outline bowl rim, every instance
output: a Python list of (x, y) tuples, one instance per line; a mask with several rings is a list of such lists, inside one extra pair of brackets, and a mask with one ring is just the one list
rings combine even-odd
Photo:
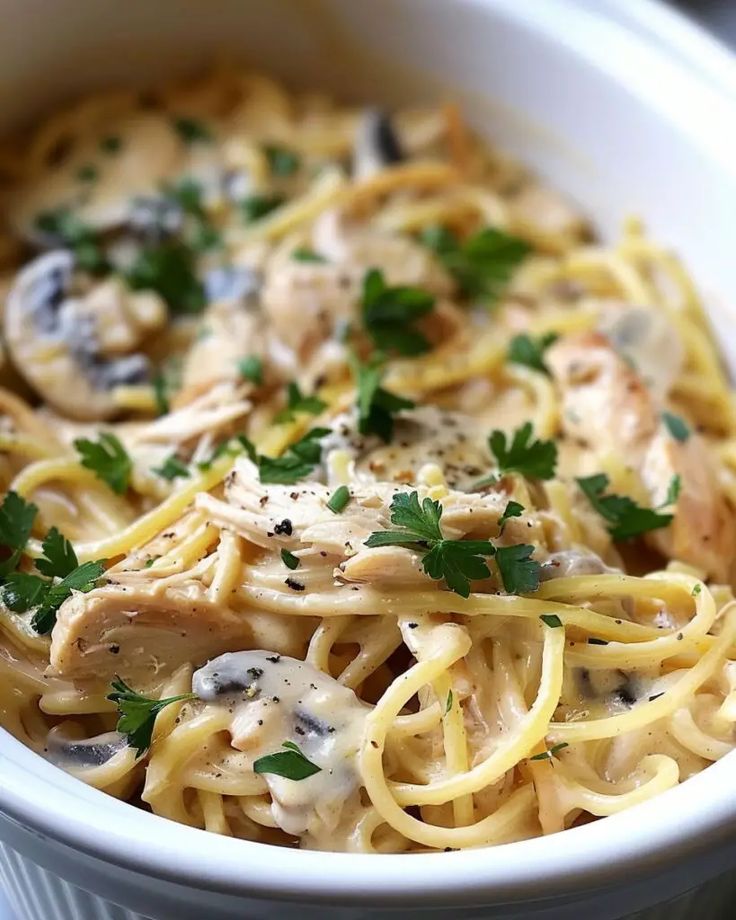
[[(624, 876), (633, 880), (652, 873), (671, 871), (686, 859), (736, 837), (736, 798), (723, 796), (736, 760), (736, 751), (682, 784), (624, 812), (556, 835), (552, 848), (545, 836), (498, 846), (446, 853), (388, 854), (332, 853), (327, 873), (323, 852), (273, 847), (207, 833), (134, 808), (65, 774), (0, 729), (0, 815), (79, 853), (138, 874), (198, 889), (258, 898), (368, 904), (486, 904), (489, 894), (498, 902), (526, 901), (609, 884)], [(736, 57), (696, 23), (657, 0), (608, 0), (599, 15), (629, 32), (631, 39), (655, 52), (668, 54), (669, 65), (678, 67), (689, 78), (709, 86), (736, 115)], [(515, 16), (514, 0), (452, 0), (459, 6), (496, 8)], [(583, 0), (567, 0), (571, 13)], [(534, 23), (529, 7), (520, 15)]]

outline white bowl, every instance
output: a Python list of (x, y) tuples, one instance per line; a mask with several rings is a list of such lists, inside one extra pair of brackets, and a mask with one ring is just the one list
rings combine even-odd
[[(71, 94), (126, 80), (142, 82), (201, 66), (222, 50), (245, 55), (251, 64), (294, 82), (325, 87), (340, 95), (395, 103), (440, 94), (457, 98), (482, 130), (569, 193), (609, 232), (632, 209), (644, 215), (654, 234), (680, 249), (706, 294), (713, 317), (736, 353), (726, 298), (736, 299), (736, 262), (733, 231), (736, 212), (736, 65), (727, 52), (685, 20), (648, 0), (303, 0), (209, 0), (128, 0), (0, 0), (0, 86), (4, 87), (2, 117), (8, 122), (26, 120)], [(186, 920), (256, 917), (344, 920), (367, 917), (452, 917), (616, 917), (676, 897), (736, 865), (735, 756), (731, 755), (679, 787), (625, 813), (555, 836), (486, 849), (441, 854), (374, 856), (293, 851), (225, 838), (173, 824), (110, 798), (59, 771), (0, 730), (0, 872), (20, 915), (31, 920), (93, 920), (150, 917)], [(712, 889), (667, 910), (666, 917), (724, 917), (727, 891)]]

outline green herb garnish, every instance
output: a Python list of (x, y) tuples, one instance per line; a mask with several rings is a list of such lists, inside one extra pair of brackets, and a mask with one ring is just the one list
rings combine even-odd
[(430, 312), (434, 306), (434, 296), (420, 288), (405, 286), (388, 287), (379, 269), (370, 269), (364, 277), (361, 303), (363, 323), (370, 337), (378, 348), (387, 351), (394, 351), (405, 356), (413, 356), (426, 352), (430, 347), (428, 340), (415, 326), (416, 321)]
[(494, 430), (488, 439), (489, 447), (498, 464), (500, 473), (518, 472), (526, 477), (547, 480), (554, 476), (557, 460), (557, 447), (553, 441), (532, 440), (532, 424), (527, 422), (514, 432), (511, 443), (507, 445), (507, 437), (501, 430)]
[(35, 227), (42, 234), (51, 236), (60, 243), (73, 251), (76, 263), (81, 269), (97, 274), (109, 271), (109, 264), (96, 238), (94, 231), (68, 209), (63, 207), (52, 211), (43, 212), (36, 218)]
[(555, 614), (541, 614), (540, 618), (548, 627), (555, 628), (562, 627), (562, 622), (559, 616)]
[(141, 250), (125, 277), (132, 290), (152, 290), (160, 295), (174, 314), (191, 314), (200, 312), (206, 304), (204, 289), (196, 274), (193, 250), (182, 242), (174, 240), (168, 240), (159, 244), (145, 247)]
[(247, 222), (253, 222), (265, 216), (283, 204), (285, 199), (280, 195), (255, 195), (245, 198), (240, 204), (241, 209), (244, 217)]
[[(606, 474), (600, 473), (589, 477), (576, 479), (583, 492), (597, 512), (607, 521), (607, 529), (612, 538), (617, 541), (625, 541), (649, 531), (669, 526), (673, 519), (673, 513), (660, 513), (658, 509), (641, 508), (631, 498), (614, 494), (604, 495), (610, 481)], [(680, 483), (679, 477), (675, 476), (671, 481), (665, 501), (659, 508), (668, 506), (676, 501), (679, 493)]]
[(262, 483), (277, 484), (292, 484), (309, 475), (320, 461), (321, 457), (321, 447), (319, 440), (332, 432), (325, 428), (314, 428), (307, 432), (300, 440), (289, 446), (281, 456), (274, 458), (256, 455), (251, 444), (251, 458), (257, 463), (259, 470), (259, 478)]
[(274, 176), (283, 177), (287, 177), (293, 175), (300, 167), (301, 159), (297, 153), (285, 147), (274, 144), (268, 144), (264, 146), (264, 152), (267, 158), (271, 172)]
[(154, 393), (154, 397), (157, 416), (167, 415), (170, 409), (167, 394), (167, 383), (164, 375), (159, 373), (153, 378), (152, 383)]
[(287, 750), (261, 757), (254, 761), (253, 766), (254, 772), (260, 774), (274, 774), (291, 780), (298, 781), (305, 779), (321, 771), (320, 767), (308, 760), (296, 744), (290, 741), (285, 741), (282, 746)]
[(561, 742), (556, 744), (551, 748), (539, 754), (537, 754), (529, 758), (529, 760), (534, 761), (550, 760), (560, 751), (569, 746), (567, 742)]
[(259, 386), (263, 384), (263, 363), (261, 358), (256, 355), (250, 355), (239, 360), (237, 365), (239, 374), (242, 378)]
[(392, 523), (402, 529), (398, 530), (373, 532), (364, 543), (367, 547), (401, 546), (423, 553), (422, 566), (425, 573), (435, 580), (444, 579), (449, 588), (463, 597), (469, 597), (471, 580), (485, 579), (491, 575), (484, 557), (495, 556), (505, 590), (509, 593), (531, 592), (538, 587), (539, 563), (531, 559), (532, 546), (522, 545), (496, 548), (490, 541), (472, 540), (448, 540), (444, 538), (440, 525), (443, 510), (441, 504), (427, 497), (419, 505), (418, 493), (396, 493), (390, 507)]
[(86, 164), (79, 168), (76, 174), (77, 180), (86, 183), (95, 181), (98, 177), (98, 170), (93, 164)]
[(347, 506), (350, 501), (351, 496), (348, 487), (345, 485), (340, 485), (331, 496), (327, 503), (327, 506), (333, 513), (338, 514), (342, 512)]
[(314, 395), (308, 396), (302, 393), (297, 383), (292, 381), (288, 384), (287, 393), (287, 407), (276, 415), (274, 420), (280, 423), (293, 421), (296, 413), (303, 413), (316, 415), (323, 411), (326, 407), (326, 403)]
[(681, 417), (675, 414), (666, 411), (662, 413), (662, 419), (670, 434), (674, 439), (680, 442), (686, 442), (691, 434), (691, 429)]
[(513, 337), (509, 345), (507, 356), (508, 361), (519, 364), (549, 375), (549, 371), (544, 361), (544, 352), (558, 339), (558, 334), (553, 331), (537, 337), (532, 337), (526, 334), (520, 334)]
[(429, 227), (422, 233), (422, 241), (436, 252), (440, 260), (455, 279), (464, 293), (472, 297), (481, 297), (493, 300), (497, 298), (517, 267), (530, 251), (530, 246), (523, 240), (492, 227), (485, 228), (462, 242), (451, 232), (443, 227)]
[(14, 491), (8, 491), (0, 507), (0, 544), (10, 551), (8, 557), (0, 562), (0, 578), (15, 569), (30, 536), (38, 510), (34, 503), (28, 502)]
[(375, 434), (387, 443), (393, 438), (394, 414), (402, 410), (414, 408), (414, 403), (385, 389), (380, 386), (383, 370), (379, 362), (374, 362), (362, 365), (356, 361), (352, 363), (355, 377), (357, 396), (356, 402), (358, 418), (358, 431), (364, 436)]
[(199, 120), (187, 117), (179, 117), (174, 119), (173, 126), (180, 137), (186, 144), (192, 144), (196, 142), (207, 142), (212, 140), (212, 134), (204, 123)]
[(127, 742), (135, 751), (137, 756), (141, 755), (150, 747), (156, 717), (161, 710), (175, 702), (192, 700), (197, 698), (193, 692), (157, 700), (146, 697), (136, 692), (118, 676), (111, 683), (112, 691), (106, 698), (117, 706), (120, 717), (117, 724), (117, 731), (126, 736)]
[(291, 257), (296, 261), (321, 264), (326, 263), (326, 259), (318, 253), (312, 249), (307, 247), (298, 247), (292, 252)]
[(152, 468), (152, 472), (160, 476), (168, 481), (172, 481), (178, 477), (190, 477), (191, 473), (187, 465), (174, 454), (172, 454), (163, 462), (162, 466)]
[(124, 494), (128, 488), (133, 463), (119, 439), (113, 433), (101, 432), (97, 442), (87, 439), (78, 439), (74, 441), (74, 445), (81, 457), (81, 465), (93, 471), (98, 478), (107, 483), (110, 488), (117, 494)]
[(445, 716), (449, 713), (452, 707), (453, 703), (453, 693), (451, 689), (447, 695), (445, 709)]
[(283, 562), (290, 570), (294, 570), (300, 565), (300, 559), (295, 555), (286, 549), (282, 549), (280, 554)]
[(524, 510), (524, 506), (513, 500), (509, 500), (505, 509), (498, 521), (499, 535), (503, 533), (504, 528), (509, 519), (521, 516)]
[(111, 135), (101, 138), (99, 145), (101, 151), (107, 154), (114, 154), (120, 151), (122, 147), (122, 141), (119, 136)]

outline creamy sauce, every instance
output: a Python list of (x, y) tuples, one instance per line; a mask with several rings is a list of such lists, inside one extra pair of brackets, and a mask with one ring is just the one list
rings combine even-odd
[(360, 779), (356, 757), (362, 742), (365, 718), (372, 708), (357, 698), (354, 692), (306, 662), (266, 651), (259, 650), (222, 654), (194, 673), (191, 689), (207, 704), (227, 708), (232, 714), (231, 732), (233, 746), (248, 753), (254, 759), (284, 751), (283, 741), (294, 741), (308, 760), (320, 767), (320, 772), (298, 782), (273, 774), (262, 774), (272, 797), (272, 813), (279, 826), (289, 834), (302, 836), (314, 846), (337, 826), (345, 810), (358, 808)]

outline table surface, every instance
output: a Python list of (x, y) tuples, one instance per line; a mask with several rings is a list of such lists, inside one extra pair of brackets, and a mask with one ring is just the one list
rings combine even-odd
[[(736, 45), (736, 4), (730, 0), (676, 0), (675, 5), (683, 11), (692, 15), (710, 27), (730, 43)], [(1, 889), (0, 888), (0, 920), (17, 920)]]

